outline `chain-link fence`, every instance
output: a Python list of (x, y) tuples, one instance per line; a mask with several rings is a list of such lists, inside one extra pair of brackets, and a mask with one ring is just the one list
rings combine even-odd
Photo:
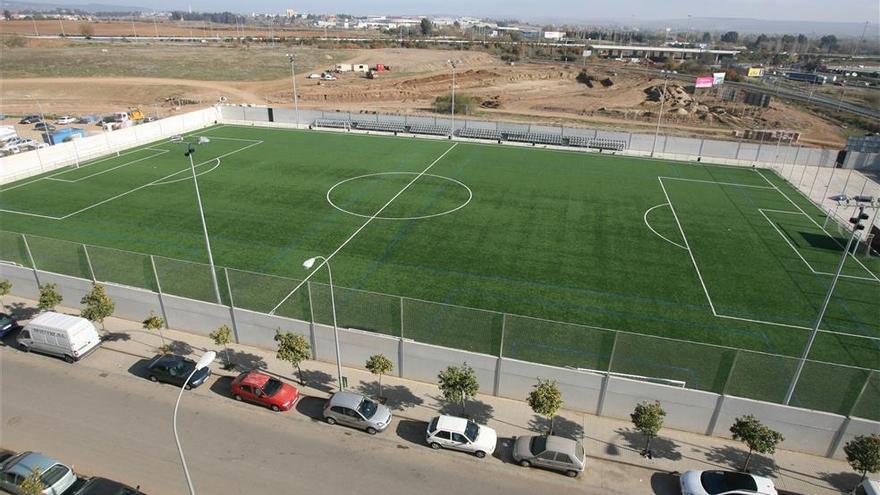
[[(439, 346), (548, 365), (623, 375), (687, 388), (771, 402), (782, 403), (795, 373), (799, 358), (730, 347), (515, 315), (333, 286), (337, 325)], [(100, 282), (140, 288), (159, 293), (218, 304), (209, 265), (36, 236), (0, 231), (0, 262)], [(814, 360), (807, 361), (790, 405), (880, 421), (880, 371)], [(220, 267), (216, 270), (221, 304), (267, 314), (303, 280)], [(333, 314), (330, 285), (308, 281), (275, 310), (276, 315), (332, 326)], [(867, 337), (821, 334), (821, 338), (847, 339), (847, 348), (855, 355), (868, 352), (863, 347), (879, 345), (880, 341)]]

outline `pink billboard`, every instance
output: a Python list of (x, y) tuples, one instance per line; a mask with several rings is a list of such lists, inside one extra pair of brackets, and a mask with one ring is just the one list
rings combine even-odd
[(697, 77), (695, 83), (695, 88), (712, 88), (714, 81), (714, 77), (708, 76), (710, 77)]

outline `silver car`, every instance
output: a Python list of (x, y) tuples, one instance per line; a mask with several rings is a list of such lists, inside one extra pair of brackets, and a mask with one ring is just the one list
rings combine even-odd
[(380, 431), (384, 431), (390, 424), (392, 417), (390, 409), (383, 405), (370, 399), (363, 395), (351, 392), (342, 391), (334, 394), (327, 400), (323, 410), (323, 415), (326, 422), (332, 425), (337, 423), (365, 430), (368, 434), (375, 434)]
[(60, 495), (66, 491), (77, 481), (76, 476), (70, 468), (55, 460), (36, 452), (26, 452), (10, 458), (0, 464), (0, 490), (13, 494), (25, 494), (20, 485), (36, 470), (40, 470), (40, 480), (43, 486), (42, 495)]
[(571, 477), (575, 477), (585, 469), (585, 452), (582, 443), (567, 438), (552, 436), (524, 436), (516, 439), (513, 450), (513, 459), (523, 467), (535, 466), (562, 472)]

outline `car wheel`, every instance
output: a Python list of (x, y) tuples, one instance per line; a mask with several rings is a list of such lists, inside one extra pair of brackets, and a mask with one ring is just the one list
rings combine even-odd
[(519, 465), (526, 468), (531, 467), (531, 463), (530, 462), (526, 460), (523, 460), (519, 462)]
[(185, 390), (190, 390), (192, 389), (192, 385), (191, 384), (187, 384), (184, 386)]
[(372, 427), (369, 427), (365, 430), (367, 434), (374, 435), (378, 432), (377, 431), (376, 429)]
[(154, 375), (150, 375), (149, 377), (150, 381), (154, 382), (158, 382), (158, 378)]
[(482, 451), (477, 451), (473, 454), (478, 458), (484, 458), (486, 455), (486, 453)]
[(240, 402), (243, 401), (242, 397), (239, 395), (235, 395), (234, 398), (235, 400)]
[(28, 354), (29, 350), (28, 346), (21, 344), (19, 347), (20, 351)]
[(325, 421), (330, 425), (334, 425), (338, 422), (332, 417), (329, 417), (329, 416), (325, 418)]
[(278, 406), (273, 404), (272, 406), (271, 404), (271, 410), (275, 412), (280, 412), (281, 410)]
[(573, 478), (578, 476), (578, 472), (573, 470), (569, 470), (565, 472), (567, 476)]
[(70, 364), (75, 362), (73, 361), (75, 361), (73, 357), (69, 355), (64, 355), (63, 360), (64, 358), (64, 361)]
[(432, 442), (431, 444), (430, 442), (430, 447), (433, 449), (437, 450), (441, 448), (441, 447), (438, 443), (434, 442)]

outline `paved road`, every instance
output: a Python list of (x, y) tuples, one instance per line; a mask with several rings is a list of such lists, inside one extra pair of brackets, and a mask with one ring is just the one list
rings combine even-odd
[[(312, 419), (320, 410), (323, 400), (306, 396), (294, 411), (277, 414), (252, 405), (237, 403), (226, 395), (230, 378), (214, 376), (208, 384), (185, 395), (178, 418), (181, 437), (197, 492), (210, 495), (271, 493), (324, 494), (446, 494), (597, 494), (632, 493), (614, 490), (616, 476), (587, 476), (573, 480), (554, 473), (520, 468), (505, 461), (509, 450), (501, 447), (494, 458), (479, 460), (465, 454), (446, 451), (435, 452), (422, 444), (424, 423), (399, 418), (387, 431), (374, 437)], [(139, 358), (102, 349), (82, 362), (70, 366), (59, 360), (0, 347), (0, 376), (2, 380), (0, 445), (15, 450), (38, 450), (71, 463), (80, 473), (99, 474), (142, 486), (146, 493), (168, 495), (187, 493), (171, 430), (171, 415), (177, 391), (173, 386), (152, 383), (139, 376), (144, 362), (131, 366)]]

